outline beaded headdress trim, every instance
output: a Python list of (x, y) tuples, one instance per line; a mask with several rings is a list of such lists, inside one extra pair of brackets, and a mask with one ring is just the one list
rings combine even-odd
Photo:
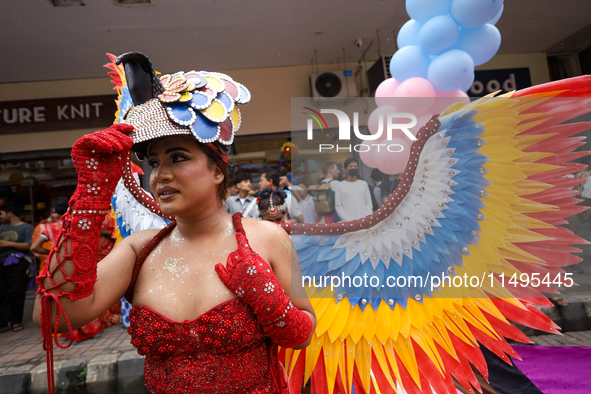
[(286, 212), (287, 210), (285, 204), (282, 204), (276, 207), (273, 203), (273, 195), (272, 191), (269, 200), (270, 204), (268, 209), (260, 211), (260, 215), (261, 217), (270, 216), (274, 216), (278, 214), (280, 212)]

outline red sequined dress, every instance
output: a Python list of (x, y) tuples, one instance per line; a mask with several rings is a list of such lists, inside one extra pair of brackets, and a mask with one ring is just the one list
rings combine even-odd
[[(192, 321), (176, 322), (165, 317), (148, 307), (134, 306), (130, 313), (130, 326), (128, 330), (132, 338), (131, 342), (145, 358), (144, 370), (146, 386), (150, 393), (253, 393), (288, 393), (284, 369), (277, 359), (277, 347), (265, 335), (252, 309), (240, 299), (236, 298), (219, 304)], [(125, 297), (130, 301), (137, 276), (144, 260), (162, 239), (171, 232), (176, 223), (172, 223), (158, 234), (144, 249), (136, 262), (132, 282)], [(240, 220), (234, 220), (236, 232), (244, 234)]]

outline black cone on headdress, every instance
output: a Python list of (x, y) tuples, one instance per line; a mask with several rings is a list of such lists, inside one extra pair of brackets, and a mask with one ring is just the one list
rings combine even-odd
[(123, 62), (127, 84), (134, 105), (140, 105), (156, 97), (160, 94), (164, 92), (164, 88), (156, 74), (149, 58), (144, 54), (140, 52), (128, 52), (117, 57), (116, 62), (117, 66)]

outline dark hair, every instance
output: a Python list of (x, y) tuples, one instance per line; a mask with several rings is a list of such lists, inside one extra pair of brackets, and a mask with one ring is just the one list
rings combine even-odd
[(51, 207), (50, 213), (53, 210), (61, 216), (65, 214), (67, 212), (68, 208), (68, 198), (63, 196), (62, 195)]
[(241, 182), (247, 180), (252, 180), (251, 176), (245, 173), (239, 173), (232, 178), (231, 183), (232, 185), (236, 185)]
[(7, 202), (1, 205), (0, 206), (0, 210), (1, 210), (7, 213), (11, 213), (15, 216), (20, 218), (20, 215), (21, 217), (23, 210), (23, 205), (17, 202)]
[(258, 203), (259, 211), (261, 212), (269, 209), (270, 203), (270, 199), (272, 193), (273, 196), (273, 205), (278, 206), (284, 204), (287, 198), (287, 194), (283, 190), (279, 188), (274, 189), (270, 188), (264, 188), (260, 193), (260, 198)]
[(371, 178), (372, 179), (376, 181), (381, 181), (383, 177), (383, 173), (378, 169), (373, 169), (370, 176)]
[(335, 166), (337, 166), (338, 165), (334, 162), (328, 162), (324, 164), (323, 168), (323, 172), (326, 176), (327, 175), (329, 170)]
[(280, 179), (280, 177), (284, 175), (277, 170), (273, 169), (267, 169), (262, 171), (261, 175), (265, 175), (265, 177), (267, 180), (272, 182), (274, 187), (279, 187)]
[(356, 159), (352, 158), (349, 158), (345, 160), (344, 165), (344, 169), (346, 170), (349, 164), (351, 164), (353, 162), (357, 163), (358, 165), (359, 163)]
[(194, 140), (199, 148), (204, 152), (207, 157), (210, 168), (212, 168), (217, 165), (220, 169), (224, 178), (222, 182), (217, 186), (217, 197), (223, 207), (224, 205), (223, 201), (226, 199), (227, 191), (229, 184), (229, 175), (227, 167), (228, 165), (216, 151), (205, 144), (199, 142)]
[(303, 184), (307, 187), (309, 187), (311, 183), (306, 179), (298, 179), (298, 183), (297, 181), (296, 185)]

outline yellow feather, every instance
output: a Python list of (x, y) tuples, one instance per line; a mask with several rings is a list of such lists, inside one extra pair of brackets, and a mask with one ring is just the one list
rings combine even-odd
[(391, 387), (397, 387), (391, 375), (386, 358), (386, 350), (383, 345), (377, 342), (378, 341), (373, 341), (372, 345), (373, 353), (378, 361), (378, 365), (372, 365), (372, 369), (380, 368), (382, 372), (385, 376)]
[(444, 373), (443, 363), (441, 358), (433, 342), (432, 338), (428, 337), (425, 331), (413, 327), (410, 334), (415, 343), (425, 352), (439, 371), (443, 377)]
[(362, 313), (361, 308), (357, 305), (353, 308), (350, 307), (350, 304), (347, 305), (349, 311), (346, 322), (341, 334), (341, 340), (343, 340), (349, 336), (355, 325), (358, 319), (357, 316)]
[(396, 309), (398, 310), (400, 328), (399, 329), (399, 333), (403, 335), (404, 338), (408, 338), (409, 333), (411, 324), (411, 317), (408, 315), (407, 310), (403, 309), (400, 305), (401, 304), (397, 304), (395, 308)]
[(393, 345), (394, 350), (402, 362), (403, 365), (417, 386), (421, 389), (418, 367), (417, 363), (416, 358), (410, 337), (399, 336), (397, 341)]
[(364, 312), (367, 316), (365, 328), (363, 332), (363, 336), (370, 344), (373, 339), (377, 329), (377, 318), (376, 313), (373, 308), (368, 305)]
[(397, 362), (395, 357), (394, 348), (394, 343), (396, 342), (389, 338), (384, 347), (385, 354), (388, 361), (388, 365), (389, 365), (393, 372), (394, 376), (398, 382), (401, 382), (401, 378), (400, 373)]
[[(342, 354), (341, 351), (340, 341), (336, 342), (332, 342), (327, 335), (324, 335), (324, 346), (322, 351), (324, 359), (325, 370), (327, 382), (335, 382), (338, 365), (339, 354)], [(334, 384), (328, 384), (328, 388), (329, 394), (333, 394), (334, 388)]]
[[(320, 319), (318, 319), (316, 330), (317, 335), (324, 334), (334, 322), (340, 308), (341, 301), (338, 305), (333, 298), (330, 298), (326, 308), (321, 315)], [(332, 339), (334, 340), (334, 336)]]
[(352, 385), (354, 371), (355, 359), (355, 345), (353, 341), (348, 336), (345, 342), (346, 348), (345, 346), (346, 364), (346, 374), (347, 378), (346, 383), (348, 387), (351, 387)]
[(388, 305), (385, 301), (381, 301), (377, 312), (376, 321), (376, 330), (375, 335), (382, 345), (386, 342), (389, 337), (391, 333), (391, 316), (395, 313)]
[[(366, 308), (365, 312), (361, 312), (357, 313), (357, 319), (353, 322), (353, 326), (351, 330), (350, 336), (353, 340), (356, 345), (360, 340), (365, 330), (367, 318), (368, 318), (368, 312), (367, 314), (368, 309)], [(357, 305), (356, 308), (360, 308)]]
[(313, 336), (312, 342), (306, 349), (305, 355), (306, 359), (305, 366), (305, 383), (310, 379), (312, 372), (316, 366), (319, 358), (320, 353), (322, 349), (322, 344), (324, 339), (322, 337), (318, 338)]
[(371, 345), (364, 341), (359, 341), (355, 346), (355, 364), (360, 377), (364, 388), (367, 393), (369, 390), (371, 379)]
[(327, 333), (332, 341), (342, 335), (348, 319), (349, 315), (352, 310), (348, 301), (347, 300), (343, 300), (338, 303), (338, 310), (332, 323), (328, 329)]

